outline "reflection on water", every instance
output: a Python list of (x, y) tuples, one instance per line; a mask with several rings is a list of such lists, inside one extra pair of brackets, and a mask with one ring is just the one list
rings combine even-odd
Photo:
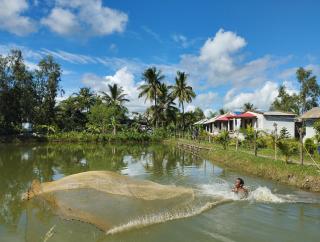
[[(91, 170), (106, 170), (113, 171), (140, 179), (150, 180), (163, 184), (174, 184), (192, 188), (204, 196), (230, 198), (235, 199), (230, 191), (231, 183), (239, 174), (227, 172), (207, 161), (177, 148), (163, 145), (118, 145), (84, 144), (53, 144), (49, 145), (0, 145), (0, 235), (1, 241), (69, 241), (199, 241), (317, 241), (320, 224), (320, 195), (312, 193), (308, 193), (267, 181), (251, 177), (244, 177), (247, 184), (253, 192), (247, 201), (239, 201), (230, 203), (208, 210), (200, 215), (117, 234), (110, 237), (90, 225), (74, 221), (66, 221), (52, 214), (46, 206), (34, 207), (34, 204), (21, 202), (21, 196), (30, 186), (34, 178), (44, 182), (56, 180), (64, 176)], [(46, 234), (51, 231), (49, 238), (45, 238)]]

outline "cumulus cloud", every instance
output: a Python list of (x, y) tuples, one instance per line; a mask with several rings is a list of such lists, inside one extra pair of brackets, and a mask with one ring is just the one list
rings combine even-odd
[(36, 26), (33, 20), (32, 20), (28, 17), (24, 16), (23, 13), (24, 12), (29, 8), (28, 2), (25, 0), (0, 0), (0, 29), (10, 32), (19, 36), (21, 36), (26, 35), (35, 31), (36, 31)]
[(54, 32), (61, 35), (70, 36), (75, 34), (80, 35), (99, 36), (108, 35), (117, 32), (123, 32), (126, 26), (128, 19), (128, 15), (123, 12), (104, 6), (102, 0), (56, 0), (56, 5), (51, 11), (49, 15), (41, 20), (42, 24), (50, 28)]
[(59, 34), (63, 35), (67, 35), (75, 33), (80, 30), (80, 27), (77, 21), (76, 15), (71, 12), (71, 11), (57, 7), (53, 9), (48, 17), (41, 20), (42, 24), (47, 26), (53, 31)]
[(278, 94), (278, 84), (274, 82), (269, 81), (264, 84), (264, 86), (260, 89), (256, 89), (255, 91), (251, 92), (245, 92), (239, 93), (234, 89), (229, 90), (225, 97), (224, 103), (224, 108), (231, 110), (237, 109), (241, 109), (244, 103), (250, 102), (251, 103), (256, 107), (263, 110), (268, 110), (271, 104), (277, 96)]
[(98, 92), (104, 91), (108, 91), (108, 84), (117, 84), (122, 87), (125, 93), (128, 94), (128, 98), (130, 102), (126, 104), (130, 111), (135, 112), (143, 112), (149, 104), (144, 102), (144, 99), (138, 99), (139, 92), (138, 88), (141, 83), (135, 82), (135, 78), (133, 74), (126, 68), (128, 67), (124, 67), (116, 71), (114, 75), (104, 76), (106, 77), (100, 77), (93, 74), (85, 74), (82, 79), (82, 82), (87, 86)]
[[(249, 85), (258, 86), (267, 81), (266, 72), (272, 68), (286, 61), (286, 58), (273, 58), (272, 56), (268, 55), (255, 59), (249, 61), (245, 61), (244, 56), (241, 51), (247, 44), (246, 40), (242, 37), (231, 31), (227, 31), (220, 29), (215, 35), (214, 37), (208, 39), (201, 48), (198, 55), (182, 55), (179, 65), (180, 68), (190, 71), (190, 76), (193, 81), (193, 84), (200, 88), (216, 87), (217, 86), (230, 84), (234, 86), (243, 86), (244, 84)], [(200, 80), (205, 80), (205, 83), (198, 81)]]
[(219, 94), (215, 92), (209, 91), (210, 92), (198, 94), (194, 100), (193, 99), (192, 103), (186, 105), (186, 111), (194, 111), (196, 107), (197, 107), (201, 108), (204, 112), (205, 116), (209, 116), (212, 111), (213, 113), (213, 105), (219, 98)]

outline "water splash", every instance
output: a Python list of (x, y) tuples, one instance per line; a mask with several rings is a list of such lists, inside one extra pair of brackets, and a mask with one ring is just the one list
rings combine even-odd
[(182, 209), (174, 211), (170, 211), (154, 214), (146, 215), (132, 220), (127, 223), (114, 227), (107, 231), (106, 234), (109, 235), (115, 234), (126, 231), (145, 227), (156, 224), (164, 223), (170, 221), (185, 218), (192, 217), (200, 214), (207, 210), (217, 206), (232, 201), (227, 199), (222, 200), (213, 202), (208, 202), (201, 206), (188, 206)]
[[(250, 192), (248, 197), (247, 200), (252, 201), (260, 202), (275, 203), (280, 203), (289, 202), (282, 198), (278, 195), (272, 193), (270, 189), (266, 187), (258, 187), (258, 188), (251, 192)], [(291, 200), (290, 202), (292, 202)]]
[(241, 200), (255, 201), (256, 202), (274, 203), (293, 202), (292, 200), (285, 200), (284, 196), (272, 193), (270, 189), (266, 187), (259, 187), (252, 191), (250, 191), (248, 197), (244, 199), (241, 199), (238, 195), (231, 191), (231, 187), (228, 183), (224, 182), (226, 183), (214, 184), (203, 184), (199, 186), (198, 192), (203, 195), (206, 196), (210, 196), (218, 198), (229, 199), (234, 201)]

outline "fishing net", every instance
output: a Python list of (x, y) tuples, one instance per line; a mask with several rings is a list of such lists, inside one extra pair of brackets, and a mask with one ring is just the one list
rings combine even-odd
[(180, 187), (172, 185), (162, 185), (154, 182), (142, 180), (138, 180), (112, 172), (106, 171), (89, 171), (68, 176), (56, 181), (43, 183), (36, 181), (33, 182), (31, 188), (23, 195), (23, 199), (28, 201), (34, 205), (39, 205), (48, 207), (55, 215), (67, 220), (75, 220), (91, 224), (103, 231), (107, 233), (112, 233), (116, 232), (125, 226), (127, 228), (134, 227), (138, 224), (142, 226), (150, 222), (150, 220), (159, 220), (158, 223), (162, 219), (170, 220), (175, 218), (170, 211), (178, 211), (175, 216), (179, 217), (183, 217), (182, 207), (190, 212), (189, 206), (195, 199), (194, 191), (189, 188)]

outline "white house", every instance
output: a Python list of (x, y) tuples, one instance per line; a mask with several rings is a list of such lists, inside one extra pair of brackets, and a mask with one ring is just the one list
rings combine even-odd
[(304, 120), (305, 128), (306, 126), (304, 140), (305, 142), (305, 139), (314, 137), (316, 134), (315, 130), (313, 127), (314, 122), (318, 120), (320, 120), (320, 107), (315, 107), (310, 110), (306, 112), (300, 117), (303, 122)]
[(274, 131), (276, 123), (278, 134), (282, 128), (286, 128), (288, 131), (291, 137), (295, 137), (295, 121), (296, 115), (292, 113), (280, 112), (276, 111), (264, 112), (253, 112), (250, 111), (239, 114), (236, 114), (231, 112), (221, 115), (219, 115), (204, 122), (202, 122), (207, 132), (214, 134), (218, 134), (222, 130), (227, 130), (232, 133), (236, 130), (246, 129), (249, 125), (255, 129), (264, 131), (270, 133)]

